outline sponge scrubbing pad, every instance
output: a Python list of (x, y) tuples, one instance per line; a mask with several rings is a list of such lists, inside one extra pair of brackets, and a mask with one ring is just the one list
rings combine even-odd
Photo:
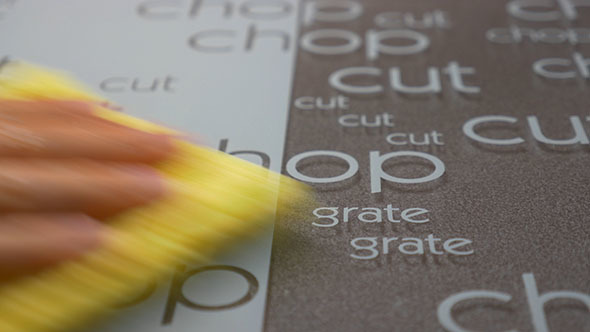
[[(300, 201), (307, 196), (307, 188), (295, 181), (250, 163), (214, 150), (177, 140), (175, 155), (155, 167), (166, 179), (169, 195), (153, 203), (129, 210), (107, 221), (112, 227), (112, 234), (103, 246), (75, 261), (66, 262), (35, 275), (18, 279), (0, 287), (0, 332), (37, 332), (66, 331), (80, 326), (107, 312), (112, 307), (141, 292), (146, 282), (166, 276), (173, 267), (188, 260), (203, 264), (214, 254), (241, 238), (257, 232), (272, 220), (278, 202), (292, 204)], [(0, 99), (47, 99), (80, 100), (96, 103), (100, 99), (86, 92), (66, 76), (29, 65), (12, 63), (0, 72)], [(106, 119), (141, 130), (159, 133), (172, 131), (151, 123), (96, 106), (95, 113)]]

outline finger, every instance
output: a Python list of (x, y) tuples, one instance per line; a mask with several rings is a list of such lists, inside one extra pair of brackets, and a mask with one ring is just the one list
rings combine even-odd
[(78, 121), (82, 117), (92, 118), (92, 105), (86, 102), (62, 100), (45, 100), (41, 101), (19, 100), (12, 100), (0, 99), (0, 121), (6, 121), (14, 123), (28, 123), (36, 120), (50, 124), (54, 123)]
[(98, 221), (81, 214), (9, 214), (0, 216), (0, 276), (7, 277), (36, 270), (64, 260), (75, 258), (88, 251), (98, 247), (106, 234), (104, 226)]
[(106, 162), (101, 162), (85, 159), (0, 159), (0, 211), (13, 212), (48, 211), (78, 211), (99, 217), (107, 216), (128, 208), (146, 203), (159, 198), (166, 193), (163, 180), (151, 167), (141, 164)]
[(77, 102), (69, 102), (45, 101), (41, 102), (25, 101), (0, 101), (0, 155), (8, 157), (73, 157), (132, 162), (155, 162), (166, 158), (174, 151), (172, 138), (166, 135), (153, 134), (131, 128), (100, 118), (92, 113), (88, 104)]

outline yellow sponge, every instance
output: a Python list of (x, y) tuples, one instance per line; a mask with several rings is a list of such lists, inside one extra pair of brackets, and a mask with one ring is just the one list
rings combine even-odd
[[(296, 203), (306, 197), (307, 188), (295, 181), (250, 163), (217, 151), (177, 140), (177, 151), (173, 157), (157, 166), (157, 170), (166, 178), (171, 194), (157, 202), (129, 210), (107, 221), (112, 227), (113, 236), (99, 249), (86, 255), (79, 260), (66, 262), (36, 275), (22, 278), (0, 286), (0, 332), (39, 332), (64, 331), (81, 326), (108, 312), (110, 308), (141, 292), (146, 282), (164, 277), (177, 265), (189, 260), (196, 263), (206, 262), (213, 254), (242, 238), (250, 235), (261, 229), (273, 219), (277, 202)], [(100, 99), (80, 89), (77, 83), (60, 74), (29, 65), (13, 63), (0, 71), (0, 99), (57, 99), (99, 101)], [(149, 132), (170, 132), (169, 129), (97, 106), (96, 113), (106, 119)], [(278, 201), (279, 188), (281, 196)]]

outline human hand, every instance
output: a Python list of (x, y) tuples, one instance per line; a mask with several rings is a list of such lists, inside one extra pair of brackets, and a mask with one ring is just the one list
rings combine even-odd
[(87, 251), (98, 246), (108, 233), (107, 228), (100, 220), (126, 209), (147, 203), (162, 196), (165, 190), (160, 177), (150, 165), (168, 157), (173, 151), (171, 137), (146, 133), (116, 124), (93, 115), (89, 104), (67, 101), (0, 101), (0, 277), (11, 276), (36, 270), (64, 260), (74, 258)]

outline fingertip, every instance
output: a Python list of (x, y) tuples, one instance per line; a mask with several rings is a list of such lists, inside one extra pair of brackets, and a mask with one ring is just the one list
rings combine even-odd
[(133, 183), (134, 191), (139, 199), (138, 203), (146, 203), (162, 197), (166, 193), (167, 189), (166, 182), (164, 176), (158, 172), (155, 168), (144, 164), (128, 164), (123, 166), (122, 165), (123, 172), (133, 177)]
[(175, 138), (172, 136), (165, 134), (152, 134), (154, 144), (152, 145), (153, 157), (155, 161), (161, 161), (170, 158), (174, 154), (176, 149)]
[(97, 248), (105, 241), (107, 234), (105, 225), (100, 221), (82, 213), (76, 213), (74, 214), (58, 214), (53, 216), (54, 221), (64, 232), (64, 236), (70, 240), (72, 245), (64, 250), (64, 254), (69, 255), (77, 256), (87, 251)]

